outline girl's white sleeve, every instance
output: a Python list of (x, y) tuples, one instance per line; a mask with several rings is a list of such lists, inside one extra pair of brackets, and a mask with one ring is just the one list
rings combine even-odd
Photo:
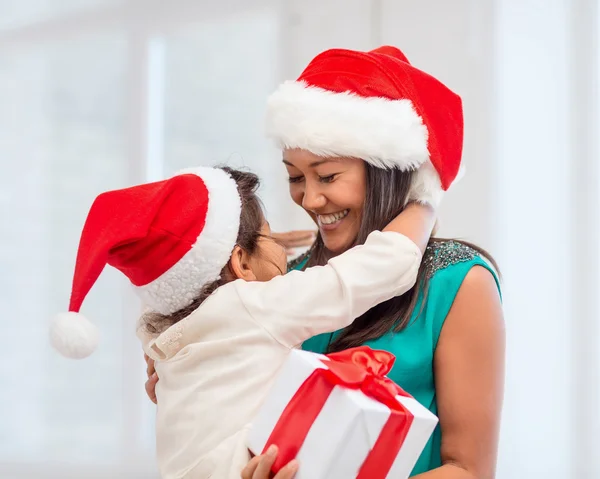
[(355, 319), (376, 305), (408, 291), (415, 284), (422, 255), (417, 245), (400, 233), (375, 231), (369, 235), (364, 245), (357, 246), (330, 260), (327, 265), (309, 268), (305, 271), (294, 271), (266, 282), (253, 282), (235, 281), (235, 288), (248, 313), (277, 340), (288, 347), (295, 347), (307, 339), (321, 333), (335, 331), (347, 326)]
[(142, 313), (136, 322), (136, 335), (140, 341), (143, 349), (146, 354), (150, 356), (150, 351), (149, 346), (151, 342), (159, 336), (159, 334), (153, 334), (148, 331), (146, 327), (146, 323), (144, 319), (147, 314), (153, 311), (149, 308), (145, 306), (142, 309)]

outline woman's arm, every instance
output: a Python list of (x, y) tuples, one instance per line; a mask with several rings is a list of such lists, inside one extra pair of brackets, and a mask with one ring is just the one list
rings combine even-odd
[[(466, 276), (443, 326), (434, 360), (438, 414), (442, 431), (442, 467), (419, 475), (413, 479), (494, 479), (495, 473), (501, 407), (503, 393), (505, 336), (503, 314), (495, 280), (489, 271), (476, 265)], [(267, 468), (256, 470), (259, 459), (255, 458), (243, 479), (269, 479)]]
[(296, 248), (312, 246), (316, 238), (316, 232), (311, 230), (300, 230), (298, 231), (293, 231), (281, 233), (272, 232), (270, 236), (284, 246), (288, 255), (294, 254)]
[(419, 475), (414, 479), (493, 479), (495, 475), (500, 418), (503, 397), (504, 377), (505, 335), (503, 315), (496, 283), (491, 273), (483, 267), (476, 266), (466, 276), (443, 326), (434, 359), (434, 366), (438, 412), (442, 434), (442, 467)]

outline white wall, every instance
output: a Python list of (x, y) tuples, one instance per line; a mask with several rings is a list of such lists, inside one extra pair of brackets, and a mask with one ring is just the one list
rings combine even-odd
[(2, 252), (0, 256), (0, 301), (5, 319), (0, 328), (7, 340), (0, 356), (0, 477), (93, 477), (139, 477), (150, 477), (153, 468), (152, 409), (143, 392), (143, 365), (130, 323), (138, 305), (119, 276), (107, 271), (86, 302), (86, 313), (98, 323), (105, 336), (99, 352), (87, 362), (73, 364), (56, 357), (47, 346), (44, 318), (66, 307), (78, 233), (91, 200), (99, 191), (161, 176), (189, 163), (229, 162), (251, 166), (265, 179), (263, 193), (272, 222), (279, 230), (310, 225), (305, 215), (289, 201), (277, 151), (260, 135), (265, 98), (280, 80), (295, 77), (313, 56), (327, 47), (371, 48), (387, 42), (402, 47), (411, 62), (438, 77), (463, 96), (466, 126), (464, 158), (468, 174), (447, 198), (442, 211), (441, 235), (469, 239), (489, 249), (499, 261), (505, 277), (504, 296), (508, 336), (508, 361), (499, 478), (583, 479), (600, 477), (597, 453), (600, 434), (599, 399), (598, 250), (598, 9), (597, 0), (303, 0), (223, 0), (219, 2), (135, 0), (0, 1), (0, 189)]

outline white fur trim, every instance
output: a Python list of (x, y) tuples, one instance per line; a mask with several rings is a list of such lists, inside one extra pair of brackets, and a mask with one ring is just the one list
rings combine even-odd
[(393, 100), (378, 97), (364, 98), (350, 92), (337, 93), (308, 85), (304, 82), (289, 81), (282, 84), (270, 97), (268, 102), (266, 127), (268, 136), (276, 140), (280, 148), (297, 148), (307, 150), (319, 156), (343, 156), (359, 158), (379, 168), (398, 168), (402, 170), (413, 170), (428, 161), (428, 131), (421, 118), (415, 110), (411, 101), (407, 99)]
[(203, 286), (219, 279), (222, 270), (229, 260), (237, 239), (241, 210), (241, 203), (236, 182), (223, 170), (216, 168), (205, 168), (199, 167), (178, 172), (178, 174), (196, 174), (203, 180), (208, 190), (209, 201), (205, 225), (194, 246), (170, 269), (151, 283), (134, 288), (144, 303), (154, 310), (162, 314), (171, 314), (189, 305), (198, 295)]
[(53, 320), (50, 327), (50, 341), (53, 347), (61, 354), (66, 357), (73, 359), (82, 359), (92, 354), (97, 347), (99, 340), (99, 333), (98, 328), (80, 313), (70, 312), (58, 314)]
[(408, 201), (415, 201), (423, 203), (428, 203), (435, 208), (438, 208), (445, 192), (442, 187), (440, 178), (432, 163), (428, 161), (416, 171), (413, 178), (408, 197)]

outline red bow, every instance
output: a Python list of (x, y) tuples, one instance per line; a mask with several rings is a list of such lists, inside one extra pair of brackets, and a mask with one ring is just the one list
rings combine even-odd
[(399, 395), (411, 397), (385, 375), (392, 369), (395, 358), (392, 354), (384, 351), (376, 351), (363, 346), (327, 355), (328, 360), (322, 360), (328, 369), (317, 368), (299, 388), (282, 413), (265, 446), (264, 451), (272, 444), (278, 445), (280, 451), (272, 471), (277, 472), (290, 461), (296, 457), (312, 425), (335, 387), (339, 386), (360, 391), (388, 407), (391, 413), (375, 444), (362, 465), (357, 479), (382, 479), (387, 476), (412, 424), (413, 416), (395, 397)]

